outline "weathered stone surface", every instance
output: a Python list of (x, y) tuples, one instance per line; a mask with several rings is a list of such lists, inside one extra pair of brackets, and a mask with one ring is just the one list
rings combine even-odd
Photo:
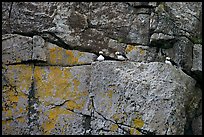
[(2, 38), (2, 62), (5, 64), (17, 63), (18, 62), (27, 61), (32, 59), (32, 48), (33, 46), (32, 41), (33, 43), (32, 38), (19, 35), (13, 34), (15, 35), (9, 34), (7, 35), (3, 35)]
[(167, 56), (171, 57), (172, 61), (173, 60), (180, 66), (185, 70), (188, 72), (190, 72), (192, 67), (193, 62), (193, 58), (192, 54), (193, 50), (193, 43), (188, 39), (184, 37), (181, 37), (178, 41), (174, 43), (173, 48), (165, 49), (164, 52), (165, 52)]
[(76, 66), (72, 68), (64, 67), (50, 67), (46, 66), (42, 67), (35, 66), (35, 68), (27, 65), (20, 65), (16, 66), (9, 66), (5, 68), (3, 72), (4, 74), (2, 78), (3, 84), (2, 99), (3, 97), (3, 109), (2, 113), (3, 117), (3, 129), (2, 134), (37, 134), (35, 135), (43, 134), (84, 134), (83, 119), (84, 118), (81, 113), (85, 106), (88, 97), (88, 93), (90, 73), (90, 66)]
[(200, 116), (193, 120), (192, 125), (192, 127), (194, 135), (202, 135), (202, 115), (200, 115)]
[(195, 44), (193, 47), (193, 63), (191, 71), (197, 71), (201, 72), (200, 74), (202, 75), (202, 49), (202, 45), (198, 44)]
[(90, 66), (77, 66), (73, 67), (35, 67), (34, 73), (35, 87), (35, 97), (38, 99), (37, 106), (38, 122), (42, 130), (41, 132), (37, 131), (41, 134), (83, 134), (83, 126), (82, 122), (83, 116), (78, 114), (84, 109), (88, 95), (89, 82), (90, 72)]
[(94, 61), (96, 60), (97, 56), (95, 54), (86, 52), (82, 52), (75, 50), (67, 50), (57, 46), (57, 45), (49, 43), (46, 43), (47, 47), (47, 63), (51, 65), (69, 66), (78, 65), (89, 64)]
[(151, 18), (150, 28), (156, 32), (162, 33), (170, 35), (178, 35), (176, 36), (183, 35), (188, 36), (192, 35), (196, 35), (197, 32), (195, 32), (200, 21), (201, 8), (202, 4), (201, 2), (161, 2), (155, 9), (155, 13), (152, 13)]
[[(143, 63), (123, 62), (105, 61), (103, 62), (93, 64), (93, 69), (92, 74), (90, 91), (93, 95), (94, 111), (95, 116), (102, 119), (102, 121), (96, 120), (92, 121), (94, 128), (94, 133), (97, 134), (142, 134), (134, 128), (136, 127), (153, 132), (154, 131), (158, 134), (183, 134), (185, 122), (186, 121), (185, 106), (193, 90), (193, 86), (195, 85), (195, 81), (180, 70), (166, 64), (157, 62), (153, 63)], [(117, 123), (120, 123), (124, 130)], [(115, 124), (117, 125), (110, 125)]]
[(47, 61), (47, 54), (46, 56), (47, 47), (45, 47), (45, 41), (42, 37), (35, 35), (37, 36), (33, 36), (33, 47), (32, 51), (33, 49), (32, 53), (33, 52), (32, 56), (32, 60), (34, 60)]
[[(140, 10), (135, 10), (132, 6), (130, 9), (128, 3), (118, 3), (114, 2), (100, 3), (80, 3), (74, 2), (54, 3), (26, 3), (15, 2), (8, 4), (4, 3), (4, 13), (4, 28), (8, 28), (9, 25), (13, 33), (13, 31), (27, 32), (33, 30), (40, 31), (44, 30), (48, 30), (54, 32), (67, 43), (74, 47), (78, 46), (91, 50), (89, 51), (97, 54), (99, 50), (106, 49), (111, 53), (116, 51), (118, 49), (111, 48), (107, 46), (110, 38), (114, 39), (121, 42), (131, 43), (135, 43), (147, 45), (149, 41), (149, 15), (140, 13)], [(7, 12), (11, 7), (10, 17), (8, 17)], [(6, 22), (8, 21), (13, 22), (8, 25)], [(13, 23), (16, 19), (17, 24)], [(109, 11), (112, 11), (112, 14), (109, 14)], [(19, 25), (20, 22), (23, 25)], [(35, 19), (38, 18), (38, 21)], [(47, 9), (46, 11), (43, 9)], [(20, 16), (20, 18), (16, 18)]]
[[(202, 130), (200, 121), (202, 114), (202, 91), (198, 88), (202, 88), (202, 80), (194, 76), (202, 72), (201, 63), (198, 63), (202, 57), (200, 52), (200, 44), (197, 48), (195, 43), (202, 44), (202, 17), (201, 2), (119, 2), (101, 2), (97, 3), (91, 2), (48, 2), (44, 3), (36, 2), (2, 2), (2, 31), (3, 35), (2, 42), (3, 63), (2, 88), (2, 134), (32, 134), (39, 135), (62, 134), (99, 135), (149, 134), (200, 134)], [(106, 61), (99, 62), (95, 60), (100, 50), (104, 52), (105, 58), (111, 60), (116, 57), (114, 53), (119, 51), (126, 54), (128, 61)], [(183, 70), (163, 63), (165, 55), (170, 56)], [(161, 50), (157, 45), (170, 46)], [(14, 32), (22, 35), (8, 34)]]
[(151, 62), (156, 61), (157, 56), (158, 55), (154, 53), (156, 53), (156, 48), (152, 47), (144, 46), (138, 46), (130, 45), (131, 44), (127, 45), (126, 49), (125, 50), (127, 58), (131, 61), (142, 62)]
[(5, 135), (15, 135), (30, 134), (29, 122), (30, 122), (28, 114), (29, 112), (29, 93), (31, 89), (32, 77), (32, 67), (34, 66), (26, 65), (14, 65), (16, 66), (12, 66), (4, 67), (2, 70), (3, 73), (2, 78), (2, 134)]
[(39, 31), (52, 27), (53, 25), (52, 20), (53, 22), (53, 18), (55, 15), (56, 9), (57, 7), (56, 2), (47, 2), (43, 3), (39, 2), (3, 2), (2, 5), (2, 30), (3, 34), (7, 34), (12, 32), (15, 31), (25, 32), (34, 30)]
[[(19, 63), (25, 61), (43, 61), (47, 64), (52, 65), (71, 66), (75, 65), (86, 64), (93, 62), (97, 57), (95, 54), (86, 52), (82, 52), (75, 50), (67, 50), (57, 46), (57, 45), (47, 42), (41, 37), (36, 35), (32, 38), (14, 34), (9, 34), (7, 35), (3, 35), (2, 44), (2, 62), (6, 64)], [(112, 42), (113, 44), (110, 43), (110, 45), (116, 44)]]

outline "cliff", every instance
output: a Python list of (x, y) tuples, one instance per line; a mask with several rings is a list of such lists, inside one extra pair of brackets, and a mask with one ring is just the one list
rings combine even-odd
[[(193, 135), (202, 134), (202, 13), (202, 2), (43, 2), (2, 2), (2, 134), (51, 135), (55, 134), (66, 135), (135, 135)], [(177, 66), (166, 64), (164, 59), (168, 56), (176, 62)], [(128, 58), (122, 61), (117, 58), (115, 52), (120, 52)], [(99, 51), (103, 51), (104, 61), (97, 61)]]

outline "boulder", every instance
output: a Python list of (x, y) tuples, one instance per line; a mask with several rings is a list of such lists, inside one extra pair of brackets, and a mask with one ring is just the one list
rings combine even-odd
[(193, 88), (196, 81), (181, 71), (181, 70), (167, 64), (156, 62), (149, 63), (105, 61), (101, 62), (93, 63), (93, 67), (91, 75), (90, 94), (91, 92), (93, 98), (92, 105), (92, 109), (94, 116), (98, 118), (91, 122), (93, 129), (93, 134), (146, 134), (173, 135), (184, 134), (184, 128), (186, 120), (186, 116), (185, 107), (189, 100), (193, 92)]

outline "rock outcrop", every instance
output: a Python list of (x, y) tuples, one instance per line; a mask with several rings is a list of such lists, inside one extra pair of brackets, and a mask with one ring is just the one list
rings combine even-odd
[[(92, 2), (2, 2), (2, 9), (2, 131), (3, 135), (24, 135), (105, 135), (182, 135), (187, 134), (194, 135), (202, 135), (202, 29), (202, 2), (100, 2), (96, 3)], [(163, 63), (167, 55), (177, 63), (178, 67), (173, 66)], [(128, 59), (124, 61), (119, 61), (114, 53), (118, 51), (125, 55)], [(96, 61), (99, 51), (103, 51), (104, 61)]]

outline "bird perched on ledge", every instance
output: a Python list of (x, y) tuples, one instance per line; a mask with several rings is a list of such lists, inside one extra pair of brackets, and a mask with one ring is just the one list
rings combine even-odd
[(102, 54), (104, 53), (101, 51), (99, 51), (99, 57), (96, 59), (99, 61), (103, 61), (105, 59)]
[(120, 52), (115, 52), (115, 56), (116, 55), (118, 60), (127, 60), (127, 57), (123, 54)]
[(167, 56), (165, 62), (167, 64), (173, 65), (174, 66), (178, 66), (171, 58)]

